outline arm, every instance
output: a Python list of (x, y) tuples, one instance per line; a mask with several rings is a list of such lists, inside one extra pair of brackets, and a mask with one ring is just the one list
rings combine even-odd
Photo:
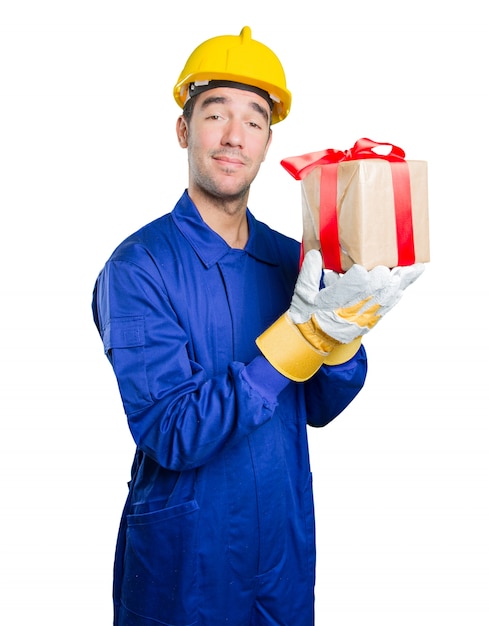
[(261, 355), (245, 367), (242, 363), (231, 362), (226, 372), (208, 376), (201, 365), (189, 357), (189, 339), (168, 297), (157, 270), (143, 252), (128, 261), (110, 261), (98, 278), (94, 295), (94, 318), (104, 343), (105, 352), (114, 369), (131, 432), (137, 445), (164, 467), (179, 471), (202, 465), (226, 446), (249, 434), (272, 417), (279, 392), (291, 381), (278, 373)]
[(315, 427), (325, 426), (341, 413), (350, 404), (360, 391), (364, 385), (367, 373), (367, 358), (365, 350), (362, 345), (354, 356), (344, 363), (332, 366), (324, 364), (319, 370), (305, 385), (306, 412), (308, 424)]

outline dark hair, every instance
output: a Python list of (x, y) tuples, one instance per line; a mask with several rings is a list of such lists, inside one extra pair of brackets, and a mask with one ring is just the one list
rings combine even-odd
[(189, 98), (186, 102), (183, 108), (182, 114), (184, 118), (188, 123), (193, 113), (193, 111), (195, 106), (196, 98)]

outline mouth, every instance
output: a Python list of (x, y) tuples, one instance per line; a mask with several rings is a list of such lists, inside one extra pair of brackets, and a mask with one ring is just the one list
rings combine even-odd
[(223, 154), (215, 154), (214, 156), (213, 154), (213, 159), (227, 165), (231, 165), (240, 166), (244, 165), (244, 161), (236, 156), (232, 156)]

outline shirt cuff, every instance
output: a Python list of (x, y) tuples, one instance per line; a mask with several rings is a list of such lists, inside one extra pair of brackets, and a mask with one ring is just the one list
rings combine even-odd
[(292, 380), (283, 375), (274, 368), (264, 356), (260, 355), (255, 358), (246, 366), (242, 369), (242, 377), (248, 384), (254, 390), (270, 403), (276, 403), (277, 397)]

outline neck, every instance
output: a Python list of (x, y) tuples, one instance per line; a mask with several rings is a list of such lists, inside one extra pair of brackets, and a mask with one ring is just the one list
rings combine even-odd
[(209, 211), (205, 209), (201, 210), (200, 207), (198, 209), (203, 219), (209, 227), (222, 237), (231, 248), (244, 249), (248, 240), (249, 232), (246, 211), (230, 215), (219, 209)]
[(233, 248), (244, 249), (248, 240), (249, 234), (248, 224), (246, 210), (247, 206), (246, 199), (225, 200), (220, 202), (215, 199), (211, 200), (200, 198), (196, 201), (191, 195), (191, 197), (205, 223), (213, 230), (224, 239), (229, 246)]

